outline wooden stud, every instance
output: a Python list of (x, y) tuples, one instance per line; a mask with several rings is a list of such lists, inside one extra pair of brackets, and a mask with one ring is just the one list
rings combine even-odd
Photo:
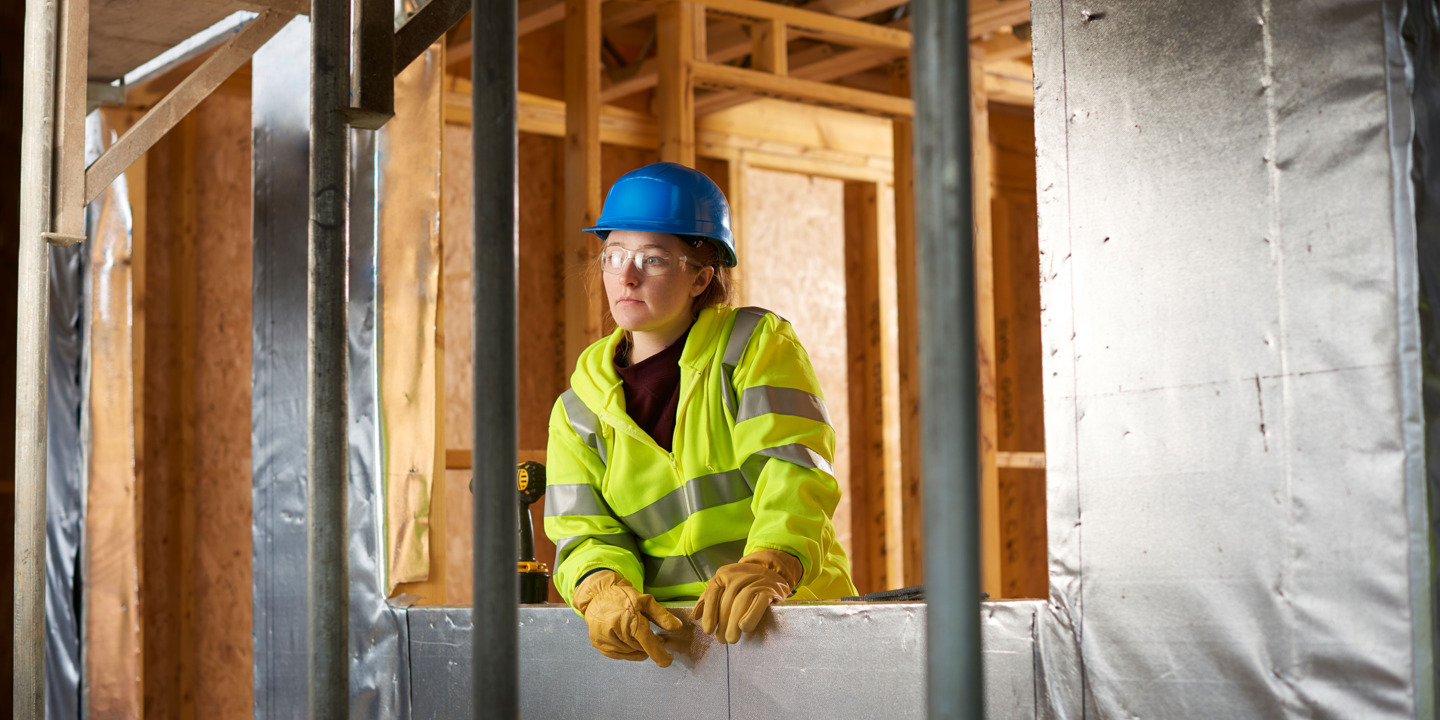
[(1000, 0), (996, 2), (985, 2), (972, 4), (970, 14), (969, 35), (972, 40), (978, 39), (1003, 27), (1030, 22), (1030, 0)]
[[(565, 35), (565, 139), (564, 206), (561, 233), (564, 240), (564, 263), (566, 267), (585, 268), (599, 251), (599, 240), (581, 230), (598, 221), (602, 205), (600, 146), (600, 57), (601, 51), (600, 0), (566, 0)], [(599, 287), (588, 281), (587, 272), (573, 271), (565, 274), (565, 367), (572, 368), (583, 350), (601, 336), (604, 302)]]
[(994, 262), (990, 202), (990, 154), (988, 119), (988, 104), (983, 91), (983, 54), (971, 48), (971, 98), (974, 241), (975, 245), (976, 331), (977, 369), (980, 401), (979, 416), (981, 475), (980, 501), (981, 587), (993, 598), (1003, 598), (998, 469), (996, 465), (998, 445), (994, 304)]
[(66, 0), (60, 4), (60, 31), (62, 39), (55, 100), (56, 104), (54, 153), (56, 158), (54, 200), (55, 220), (52, 230), (58, 236), (65, 238), (83, 238), (86, 232), (84, 213), (86, 204), (94, 198), (85, 193), (85, 171), (88, 47), (90, 8), (89, 0)]
[[(787, 63), (789, 77), (825, 83), (884, 65), (893, 61), (893, 53), (870, 49), (859, 49), (836, 53), (830, 45), (821, 45), (788, 59), (796, 62)], [(697, 118), (755, 100), (755, 95), (743, 92), (717, 92), (696, 100)]]
[[(917, 282), (916, 225), (914, 186), (915, 166), (913, 152), (914, 132), (912, 120), (906, 116), (893, 119), (895, 206), (895, 241), (896, 285), (900, 296), (897, 303), (897, 364), (899, 407), (899, 473), (886, 484), (887, 534), (894, 549), (886, 557), (892, 583), (904, 586), (918, 585), (924, 582), (923, 554), (923, 509), (921, 505), (921, 452), (918, 307), (915, 291)], [(892, 92), (908, 96), (910, 92), (909, 61), (901, 59), (891, 67)]]
[(752, 27), (752, 66), (755, 70), (781, 76), (788, 75), (788, 32), (783, 21), (772, 19), (754, 23)]
[(852, 578), (861, 593), (888, 589), (886, 529), (883, 394), (883, 370), (881, 355), (879, 186), (875, 183), (848, 181), (845, 185), (845, 249), (848, 367), (850, 434), (850, 481)]
[(658, 82), (656, 94), (660, 160), (693, 167), (695, 154), (694, 71), (697, 55), (695, 27), (697, 16), (703, 19), (704, 8), (685, 0), (673, 0), (660, 6), (657, 19), (658, 45)]

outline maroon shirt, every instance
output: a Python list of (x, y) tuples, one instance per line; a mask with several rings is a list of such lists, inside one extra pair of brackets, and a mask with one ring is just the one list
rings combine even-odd
[(659, 353), (627, 367), (622, 365), (619, 356), (615, 359), (616, 368), (622, 380), (627, 414), (666, 451), (672, 450), (679, 395), (680, 368), (678, 362), (682, 354), (688, 335), (688, 331)]

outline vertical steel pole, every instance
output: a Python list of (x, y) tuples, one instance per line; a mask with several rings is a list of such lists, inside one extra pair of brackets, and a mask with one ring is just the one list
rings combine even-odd
[(517, 556), (518, 500), (514, 477), (517, 445), (517, 326), (516, 322), (517, 224), (517, 8), (514, 0), (472, 0), (472, 124), (474, 196), (473, 309), (473, 539), (473, 684), (475, 717), (504, 719), (519, 717), (518, 598)]
[(49, 294), (49, 246), (41, 233), (51, 231), (54, 127), (59, 21), (56, 0), (27, 0), (24, 24), (24, 81), (22, 105), (20, 237), (18, 276), (15, 511), (14, 642), (13, 717), (26, 720), (44, 718), (44, 643), (46, 552), (45, 548)]
[(979, 621), (979, 476), (977, 379), (968, 24), (968, 2), (961, 0), (915, 0), (912, 4), (915, 28), (913, 90), (916, 103), (915, 136), (918, 289), (921, 357), (925, 546), (927, 597), (927, 703), (929, 718), (982, 718), (983, 704)]
[(308, 503), (307, 534), (307, 636), (309, 651), (309, 718), (348, 718), (348, 575), (347, 556), (348, 410), (347, 243), (349, 130), (346, 118), (350, 84), (350, 0), (312, 0), (311, 22), (312, 44), (310, 116), (310, 210), (308, 271), (307, 485)]

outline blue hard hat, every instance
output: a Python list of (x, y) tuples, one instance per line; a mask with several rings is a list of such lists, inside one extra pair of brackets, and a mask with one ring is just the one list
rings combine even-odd
[(603, 242), (613, 230), (649, 231), (676, 235), (684, 239), (710, 241), (718, 250), (721, 264), (728, 268), (737, 265), (730, 222), (730, 210), (723, 193), (713, 181), (701, 172), (676, 163), (662, 162), (645, 166), (625, 174), (613, 184), (606, 198), (601, 215), (596, 225), (583, 231), (596, 234)]

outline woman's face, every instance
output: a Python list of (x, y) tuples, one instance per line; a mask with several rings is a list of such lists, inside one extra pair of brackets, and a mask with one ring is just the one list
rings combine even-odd
[[(633, 253), (665, 251), (678, 269), (670, 274), (650, 275), (637, 268), (633, 258), (622, 265), (618, 274), (608, 269), (602, 272), (610, 311), (619, 326), (633, 333), (653, 333), (667, 335), (689, 325), (691, 301), (706, 289), (713, 273), (713, 268), (695, 268), (696, 250), (673, 235), (653, 232), (616, 230), (610, 233), (604, 248), (620, 247)], [(689, 261), (681, 264), (681, 257), (689, 257)]]

